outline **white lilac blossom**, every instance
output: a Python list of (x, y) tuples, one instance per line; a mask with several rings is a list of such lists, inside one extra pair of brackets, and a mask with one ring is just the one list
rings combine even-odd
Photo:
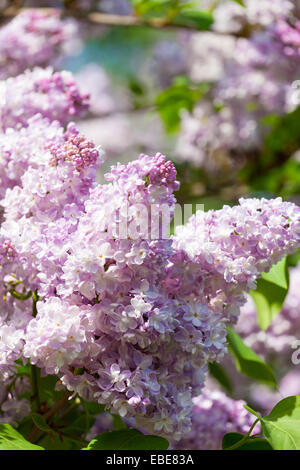
[(75, 20), (61, 20), (59, 10), (54, 10), (46, 13), (38, 9), (33, 9), (22, 12), (0, 30), (0, 78), (3, 79), (20, 74), (26, 69), (35, 66), (44, 66), (55, 63), (58, 57), (68, 51), (78, 32), (78, 30)]
[(0, 81), (0, 96), (1, 110), (0, 123), (2, 132), (9, 128), (26, 127), (30, 117), (39, 114), (47, 118), (51, 121), (57, 120), (63, 125), (76, 117), (80, 116), (88, 107), (89, 93), (80, 93), (79, 89), (71, 73), (66, 71), (59, 72), (55, 72), (50, 68), (44, 69), (40, 68), (36, 68), (32, 71), (28, 70), (22, 74), (6, 80)]

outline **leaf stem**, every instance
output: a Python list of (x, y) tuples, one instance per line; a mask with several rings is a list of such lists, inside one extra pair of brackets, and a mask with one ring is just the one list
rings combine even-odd
[(37, 409), (37, 411), (40, 407), (40, 400), (38, 386), (39, 370), (35, 365), (31, 365), (31, 386), (32, 392), (31, 399), (32, 401), (36, 401)]
[(247, 441), (250, 436), (252, 431), (256, 425), (259, 420), (259, 418), (257, 418), (253, 423), (248, 432), (243, 438), (236, 443), (230, 447), (225, 450), (234, 450), (240, 447)]

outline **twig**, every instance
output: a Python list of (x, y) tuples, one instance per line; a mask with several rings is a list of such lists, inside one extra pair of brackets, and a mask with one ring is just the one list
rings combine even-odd
[[(192, 24), (188, 24), (173, 23), (171, 18), (144, 18), (133, 15), (126, 15), (108, 14), (95, 11), (87, 11), (72, 9), (58, 9), (46, 7), (36, 8), (35, 9), (46, 14), (55, 11), (59, 11), (63, 17), (71, 17), (82, 21), (86, 21), (95, 24), (109, 26), (125, 26), (127, 27), (144, 26), (157, 29), (178, 29), (198, 31), (197, 27)], [(34, 8), (25, 8), (8, 7), (0, 12), (0, 19), (9, 19), (24, 11), (32, 10)], [(216, 31), (217, 34), (224, 35), (229, 33), (225, 33)], [(232, 33), (236, 36), (239, 36), (239, 34)]]
[(38, 410), (40, 407), (40, 402), (38, 386), (38, 379), (39, 369), (34, 365), (32, 365), (30, 366), (31, 370), (31, 384), (32, 392), (31, 399), (32, 401), (36, 401), (37, 407)]
[[(71, 396), (73, 392), (66, 392), (61, 399), (56, 402), (51, 409), (46, 412), (43, 416), (46, 422), (49, 421), (51, 417), (55, 415), (68, 401), (69, 397)], [(35, 425), (34, 424), (28, 436), (28, 440), (34, 443), (35, 441), (39, 439), (42, 432), (42, 431)]]

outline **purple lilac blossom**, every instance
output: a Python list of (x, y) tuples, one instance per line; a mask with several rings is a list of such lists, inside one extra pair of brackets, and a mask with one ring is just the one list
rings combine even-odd
[(44, 66), (55, 63), (58, 57), (69, 51), (78, 32), (76, 23), (73, 19), (61, 20), (59, 10), (54, 10), (46, 13), (37, 9), (33, 9), (22, 12), (0, 29), (0, 78), (3, 79), (20, 74), (25, 70), (34, 66)]
[[(261, 150), (268, 127), (262, 124), (261, 119), (268, 114), (282, 114), (292, 111), (296, 105), (293, 98), (293, 90), (291, 84), (299, 77), (300, 63), (299, 45), (300, 41), (299, 19), (295, 16), (289, 24), (289, 9), (280, 8), (275, 22), (266, 22), (265, 28), (250, 30), (249, 36), (236, 38), (227, 34), (221, 43), (218, 33), (198, 33), (189, 39), (188, 46), (191, 51), (189, 68), (191, 76), (195, 81), (213, 80), (212, 87), (206, 98), (197, 104), (193, 113), (184, 112), (182, 116), (182, 127), (178, 142), (177, 152), (179, 158), (192, 161), (195, 165), (204, 166), (209, 171), (222, 168), (225, 170), (227, 165), (232, 171), (234, 160), (240, 166), (245, 160)], [(246, 2), (246, 9), (232, 2), (227, 7), (247, 11), (253, 7), (254, 2)], [(210, 65), (207, 70), (206, 63), (202, 59), (208, 55), (210, 56)], [(257, 8), (261, 8), (261, 2), (257, 2)], [(253, 18), (259, 17), (253, 13)]]
[(27, 127), (29, 118), (37, 114), (47, 118), (51, 121), (57, 120), (64, 125), (87, 110), (89, 105), (89, 93), (81, 93), (71, 73), (66, 71), (55, 72), (50, 68), (44, 69), (40, 68), (36, 68), (32, 71), (28, 70), (22, 74), (17, 76), (0, 82), (0, 94), (1, 110), (0, 123), (3, 132), (9, 128)]
[[(177, 442), (171, 442), (171, 447), (180, 450), (221, 450), (222, 446), (222, 438), (227, 433), (234, 432), (244, 434), (248, 432), (255, 419), (253, 415), (244, 408), (245, 402), (242, 400), (234, 400), (220, 391), (206, 388), (202, 392), (200, 396), (193, 399), (194, 405), (192, 411), (192, 430)], [(252, 434), (256, 434), (260, 432), (260, 426), (256, 424)]]
[[(4, 212), (0, 232), (1, 338), (0, 371), (4, 381), (12, 375), (15, 359), (28, 360), (39, 367), (47, 374), (56, 374), (60, 379), (60, 385), (88, 400), (106, 405), (107, 409), (128, 419), (135, 418), (136, 425), (150, 432), (178, 439), (190, 430), (194, 396), (199, 396), (204, 385), (207, 362), (221, 359), (226, 351), (226, 325), (237, 320), (239, 309), (244, 301), (244, 292), (255, 286), (255, 279), (283, 256), (299, 247), (300, 211), (296, 205), (280, 200), (241, 200), (239, 206), (206, 213), (200, 211), (170, 239), (162, 236), (172, 217), (176, 200), (173, 192), (179, 188), (174, 165), (158, 152), (154, 157), (143, 155), (126, 165), (116, 164), (105, 176), (106, 184), (96, 184), (96, 174), (103, 152), (76, 129), (74, 124), (69, 124), (66, 131), (58, 124), (36, 114), (28, 120), (27, 127), (7, 130), (3, 137), (3, 172), (1, 202)], [(167, 213), (158, 231), (149, 215), (153, 206), (158, 214), (163, 208)], [(37, 290), (36, 316), (32, 316), (32, 299), (18, 300), (13, 291), (24, 295)]]
[[(118, 238), (119, 222), (134, 222), (138, 204), (170, 207), (171, 217), (175, 202), (173, 191), (178, 188), (175, 169), (160, 153), (151, 158), (145, 155), (127, 165), (117, 164), (106, 177), (108, 185), (94, 185), (93, 180), (98, 155), (90, 142), (78, 134), (74, 126), (69, 126), (68, 132), (46, 146), (46, 156), (38, 169), (30, 167), (21, 178), (21, 185), (7, 191), (2, 203), (5, 208), (5, 220), (1, 228), (2, 237), (9, 237), (27, 274), (31, 272), (30, 289), (37, 288), (42, 298), (37, 304), (37, 316), (17, 329), (20, 336), (18, 353), (46, 371), (59, 376), (62, 385), (88, 399), (104, 404), (113, 412), (127, 418), (135, 418), (137, 426), (158, 434), (178, 438), (191, 428), (192, 398), (199, 395), (203, 386), (207, 362), (221, 359), (226, 349), (226, 324), (237, 317), (244, 291), (255, 285), (255, 279), (282, 256), (299, 245), (299, 210), (295, 205), (279, 200), (242, 200), (239, 206), (205, 214), (200, 212), (172, 239), (149, 239), (145, 230), (136, 237)], [(148, 213), (140, 226), (147, 226)], [(74, 376), (75, 368), (82, 371)]]

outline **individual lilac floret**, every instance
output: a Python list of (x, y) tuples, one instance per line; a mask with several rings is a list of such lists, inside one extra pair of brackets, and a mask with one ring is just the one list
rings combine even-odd
[(59, 11), (54, 10), (46, 13), (37, 9), (33, 9), (22, 12), (0, 30), (0, 78), (3, 79), (20, 74), (26, 69), (35, 66), (46, 66), (55, 61), (59, 55), (63, 53), (65, 48), (74, 40), (78, 32), (76, 22), (72, 20), (61, 20)]
[[(222, 447), (222, 439), (225, 434), (231, 432), (246, 434), (256, 418), (244, 408), (245, 402), (242, 400), (234, 400), (226, 395), (222, 392), (217, 390), (204, 389), (201, 395), (193, 399), (194, 405), (192, 411), (192, 430), (177, 442), (171, 442), (171, 446), (175, 449), (198, 450), (220, 450)], [(257, 425), (251, 434), (260, 433), (260, 426)]]
[(1, 115), (0, 121), (2, 132), (9, 128), (27, 127), (29, 118), (37, 114), (49, 119), (50, 121), (57, 120), (63, 125), (82, 114), (88, 107), (89, 94), (81, 94), (71, 73), (66, 71), (59, 72), (55, 72), (50, 68), (44, 69), (36, 68), (32, 71), (28, 70), (21, 75), (0, 82)]

